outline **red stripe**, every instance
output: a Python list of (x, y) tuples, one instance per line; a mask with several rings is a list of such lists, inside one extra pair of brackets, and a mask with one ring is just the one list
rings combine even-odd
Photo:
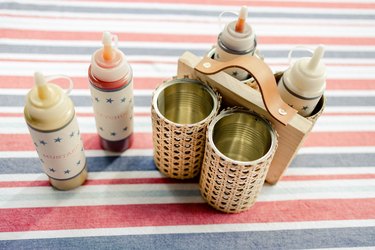
[(304, 147), (310, 147), (317, 146), (321, 147), (328, 146), (336, 147), (343, 146), (375, 146), (375, 132), (313, 132), (309, 134), (304, 144)]
[(305, 175), (297, 176), (299, 175), (291, 176), (284, 176), (282, 177), (282, 181), (306, 181), (325, 180), (341, 180), (360, 179), (375, 179), (375, 174), (342, 174), (338, 175), (309, 175), (303, 176)]
[[(0, 151), (12, 151), (23, 150), (27, 151), (36, 150), (32, 142), (30, 135), (26, 134), (1, 134), (0, 137), (1, 138)], [(136, 133), (131, 148), (134, 149), (152, 149), (152, 138), (150, 133)], [(99, 138), (97, 134), (81, 134), (83, 141), (85, 149), (90, 150), (97, 150), (101, 149)]]
[[(77, 60), (55, 59), (30, 59), (24, 58), (26, 59), (0, 59), (0, 62), (32, 62), (53, 63), (80, 63), (89, 65), (90, 64), (90, 60), (89, 59), (85, 60)], [(128, 62), (131, 64), (153, 64), (157, 63), (162, 64), (168, 64), (177, 65), (177, 61), (172, 61), (152, 60), (154, 59), (146, 60), (133, 60), (129, 59)], [(375, 66), (375, 63), (348, 63), (342, 62), (344, 63), (328, 63), (324, 64), (327, 66), (331, 66), (338, 67), (338, 66), (345, 67), (359, 67), (364, 66), (368, 67)], [(290, 65), (283, 63), (268, 63), (268, 66), (272, 67), (277, 66), (281, 67), (282, 66), (286, 68)]]
[(210, 224), (255, 223), (290, 222), (341, 220), (375, 219), (375, 199), (328, 199), (326, 200), (305, 200), (289, 201), (257, 202), (249, 211), (233, 215), (224, 214), (215, 210), (206, 204), (156, 204), (134, 205), (122, 205), (67, 207), (33, 208), (1, 209), (0, 220), (0, 232), (16, 232), (25, 231), (81, 229), (131, 227), (150, 226), (195, 225)]
[[(89, 40), (100, 41), (103, 32), (85, 32), (81, 31), (77, 32), (57, 31), (30, 30), (5, 29), (1, 29), (2, 37), (10, 38), (33, 39), (60, 40)], [(132, 33), (128, 33), (120, 32), (122, 33), (117, 33), (119, 40), (123, 40), (122, 37), (127, 41), (132, 41), (163, 42), (191, 42), (200, 43), (204, 42), (215, 43), (216, 39), (216, 35), (192, 35), (188, 34), (186, 35), (162, 34), (158, 34)]]
[[(133, 184), (172, 184), (193, 183), (197, 183), (197, 179), (184, 180), (170, 179), (172, 178), (163, 177), (161, 178), (141, 178), (119, 179), (95, 179), (93, 180), (89, 179), (83, 184), (84, 186), (99, 185), (110, 185)], [(45, 180), (46, 181), (0, 181), (0, 188), (5, 188), (26, 187), (35, 187), (50, 186), (49, 181)]]
[(374, 90), (375, 88), (375, 83), (374, 79), (328, 79), (327, 82), (327, 89), (330, 90)]
[[(352, 9), (371, 9), (375, 8), (375, 3), (370, 3), (334, 2), (311, 2), (283, 1), (260, 1), (252, 0), (251, 2), (247, 1), (231, 0), (232, 1), (222, 0), (215, 0), (214, 2), (215, 5), (237, 5), (239, 6), (244, 5), (248, 5), (251, 7), (281, 7), (304, 8), (329, 8)], [(182, 1), (178, 1), (179, 4), (185, 3), (186, 4), (211, 5), (213, 4), (213, 2), (209, 0), (184, 0)], [(148, 3), (152, 3), (165, 4), (170, 3), (175, 4), (177, 0), (142, 0), (142, 2)], [(115, 0), (111, 0), (107, 2), (131, 2), (133, 1)], [(82, 0), (89, 2), (103, 2), (103, 0)]]
[[(292, 36), (259, 36), (257, 37), (259, 44), (315, 44), (338, 45), (375, 45), (375, 37), (326, 37)], [(88, 40), (99, 41), (103, 33), (99, 32), (92, 32), (78, 31), (80, 32), (56, 31), (30, 30), (6, 29), (1, 30), (2, 37), (21, 39), (34, 39), (57, 40)], [(162, 34), (132, 33), (117, 33), (121, 41), (122, 40), (130, 41), (161, 42), (171, 42), (210, 43), (215, 44), (217, 35), (171, 34)]]
[[(88, 65), (90, 64), (90, 60), (66, 60), (54, 59), (50, 60), (40, 59), (0, 59), (0, 62), (37, 62), (58, 63), (83, 63)], [(127, 61), (131, 64), (151, 64), (155, 63), (166, 64), (177, 64), (177, 62), (157, 60), (129, 60)], [(335, 66), (373, 66), (370, 64), (353, 64), (349, 65), (339, 64)], [(327, 64), (328, 66), (332, 64)]]
[(365, 37), (321, 37), (317, 36), (313, 37), (313, 36), (309, 37), (305, 36), (256, 36), (259, 40), (259, 44), (314, 44), (337, 45), (360, 45), (362, 46), (367, 45), (371, 46), (375, 44), (375, 38)]
[[(328, 79), (327, 84), (327, 90), (375, 90), (375, 83), (374, 79)], [(16, 88), (27, 89), (31, 88), (34, 84), (34, 80), (32, 76), (0, 76), (0, 88)], [(151, 78), (135, 77), (134, 80), (134, 89), (155, 89), (156, 86), (168, 78), (155, 77)], [(74, 89), (88, 89), (88, 77), (72, 77), (74, 84)], [(61, 80), (61, 85), (65, 86), (67, 84)], [(56, 83), (60, 83), (57, 79)]]
[[(144, 21), (144, 18), (138, 18), (122, 16), (112, 17), (104, 17), (100, 16), (92, 17), (83, 16), (77, 17), (71, 17), (65, 16), (57, 18), (60, 20), (77, 20), (75, 21), (89, 20), (102, 21), (100, 20), (109, 21)], [(158, 18), (154, 18), (150, 21), (157, 22), (162, 22), (185, 23), (188, 21), (190, 23), (200, 23), (198, 24), (206, 23), (210, 23), (217, 24), (218, 20), (213, 19), (201, 20), (190, 20), (174, 19), (170, 17), (166, 19), (161, 16)], [(16, 14), (4, 13), (0, 15), (3, 16), (17, 18), (27, 18), (42, 19), (46, 21), (50, 19), (56, 20), (56, 17), (46, 15), (42, 16), (38, 14)], [(316, 22), (312, 21), (308, 21), (304, 20), (303, 23), (298, 23), (291, 21), (280, 20), (277, 24), (282, 25), (307, 26), (311, 25), (316, 27)], [(332, 27), (338, 26), (353, 27), (373, 27), (373, 25), (369, 23), (349, 23), (351, 24), (345, 23), (328, 23)], [(252, 20), (251, 24), (255, 26), (262, 25), (268, 25), (270, 22), (259, 20)]]
[[(375, 146), (375, 132), (312, 132), (307, 138), (304, 144), (304, 147), (321, 147), (326, 146), (330, 147), (367, 146)], [(0, 147), (0, 151), (31, 151), (35, 149), (29, 134), (0, 134), (1, 142)], [(135, 133), (135, 136), (133, 144), (130, 148), (137, 149), (153, 149), (152, 141), (152, 137), (151, 133)], [(97, 150), (101, 149), (99, 139), (97, 134), (82, 134), (84, 145), (86, 150)]]
[[(0, 88), (19, 88), (28, 89), (32, 88), (34, 84), (34, 80), (32, 76), (0, 76)], [(134, 77), (134, 89), (155, 89), (156, 86), (168, 78), (152, 78)], [(88, 89), (88, 77), (71, 77), (74, 82), (74, 89)], [(57, 79), (53, 81), (66, 87), (66, 81)]]
[(337, 112), (330, 112), (324, 111), (323, 117), (324, 116), (368, 116), (375, 115), (375, 112), (347, 112), (343, 113)]

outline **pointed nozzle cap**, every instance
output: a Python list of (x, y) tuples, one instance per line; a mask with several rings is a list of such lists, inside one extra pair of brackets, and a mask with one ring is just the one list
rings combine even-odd
[(49, 91), (44, 75), (40, 72), (35, 72), (34, 75), (34, 81), (37, 88), (38, 95), (39, 99), (43, 100), (47, 99), (49, 95)]
[(237, 18), (242, 19), (246, 20), (248, 14), (248, 10), (247, 6), (243, 5), (245, 6), (242, 6), (239, 13), (239, 17)]
[(114, 53), (112, 47), (112, 40), (113, 36), (110, 32), (106, 31), (104, 32), (103, 33), (102, 39), (103, 49), (103, 56), (104, 60), (108, 61), (112, 60), (114, 56), (113, 53)]
[(103, 33), (102, 40), (102, 44), (105, 45), (111, 45), (112, 41), (112, 34), (110, 32), (106, 31), (104, 32)]
[(318, 66), (321, 59), (323, 58), (324, 54), (325, 51), (323, 46), (321, 45), (319, 45), (315, 50), (313, 54), (313, 55), (309, 61), (307, 66), (308, 70), (315, 71)]
[(235, 31), (240, 33), (244, 32), (245, 28), (246, 20), (248, 13), (247, 6), (242, 6), (239, 13), (238, 19), (235, 26)]
[(322, 94), (325, 88), (326, 84), (326, 68), (324, 64), (321, 60), (324, 54), (324, 47), (320, 45), (315, 50), (311, 58), (305, 57), (297, 60), (284, 74), (286, 77), (285, 79), (289, 88), (294, 92), (302, 96), (309, 97), (314, 97), (318, 96)]

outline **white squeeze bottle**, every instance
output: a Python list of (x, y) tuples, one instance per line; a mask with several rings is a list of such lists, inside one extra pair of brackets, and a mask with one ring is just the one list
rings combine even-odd
[[(35, 85), (27, 94), (24, 112), (24, 116), (28, 126), (30, 134), (43, 167), (44, 171), (49, 178), (51, 185), (60, 190), (68, 190), (79, 186), (87, 179), (87, 168), (86, 159), (79, 129), (72, 100), (68, 96), (73, 87), (73, 83), (71, 79), (65, 76), (59, 75), (45, 77), (41, 72), (34, 72)], [(65, 92), (61, 87), (51, 82), (55, 79), (64, 78), (69, 81), (70, 85), (69, 89)]]
[[(281, 98), (292, 107), (297, 110), (299, 114), (305, 117), (310, 116), (324, 92), (326, 87), (326, 68), (321, 60), (324, 54), (324, 46), (318, 46), (311, 57), (306, 57), (298, 59), (295, 63), (289, 66), (289, 67), (284, 73), (278, 84), (278, 87)], [(292, 50), (289, 55), (290, 58)]]
[[(246, 6), (242, 6), (239, 13), (238, 20), (228, 23), (218, 37), (216, 50), (214, 55), (214, 59), (220, 61), (227, 61), (243, 55), (254, 55), (256, 48), (256, 37), (251, 26), (246, 22), (246, 20), (248, 13)], [(249, 76), (247, 72), (241, 69), (234, 68), (230, 68), (224, 71), (239, 80), (245, 80), (249, 78)]]

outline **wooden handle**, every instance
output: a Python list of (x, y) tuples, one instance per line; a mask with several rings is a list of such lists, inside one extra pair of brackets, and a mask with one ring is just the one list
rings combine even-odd
[(298, 111), (292, 108), (282, 100), (279, 94), (273, 73), (268, 66), (261, 60), (254, 56), (242, 56), (229, 61), (223, 62), (217, 61), (207, 57), (203, 58), (195, 68), (198, 72), (209, 75), (214, 74), (231, 67), (241, 68), (249, 73), (255, 80), (259, 86), (262, 96), (263, 101), (267, 110), (276, 120), (285, 125), (287, 125), (297, 112)]

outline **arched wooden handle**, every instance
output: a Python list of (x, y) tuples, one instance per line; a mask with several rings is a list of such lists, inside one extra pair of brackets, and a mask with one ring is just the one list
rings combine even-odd
[(209, 75), (213, 74), (232, 67), (240, 68), (248, 72), (255, 80), (259, 86), (262, 96), (263, 101), (267, 110), (276, 120), (285, 125), (287, 125), (289, 122), (298, 111), (292, 108), (281, 99), (277, 87), (274, 76), (268, 65), (256, 57), (252, 56), (244, 56), (242, 57), (238, 57), (232, 60), (224, 62), (217, 61), (207, 57), (203, 58), (195, 68), (198, 72)]

